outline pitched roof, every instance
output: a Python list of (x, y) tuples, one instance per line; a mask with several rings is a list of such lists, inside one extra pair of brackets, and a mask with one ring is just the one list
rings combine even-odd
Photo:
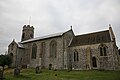
[(24, 47), (19, 41), (17, 44), (19, 48), (24, 48)]
[(24, 46), (19, 42), (17, 43), (13, 38), (13, 41), (8, 45), (11, 46), (9, 45), (14, 45), (14, 44), (18, 46), (20, 48), (24, 48)]
[(70, 45), (71, 46), (76, 46), (89, 45), (93, 44), (100, 43), (110, 42), (111, 40), (109, 32), (109, 30), (105, 30), (105, 31), (96, 32), (82, 35), (75, 36), (72, 41)]
[(60, 32), (61, 33), (57, 33), (53, 34), (40, 37), (34, 38), (27, 40), (21, 42), (21, 43), (25, 43), (34, 41), (46, 39), (56, 37), (57, 37), (64, 35), (62, 34), (66, 32)]

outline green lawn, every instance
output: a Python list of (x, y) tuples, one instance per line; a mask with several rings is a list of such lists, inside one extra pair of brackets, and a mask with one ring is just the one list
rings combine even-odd
[[(20, 76), (16, 77), (14, 77), (13, 72), (13, 70), (6, 70), (5, 73), (5, 80), (120, 80), (120, 71), (99, 71), (95, 70), (91, 71), (73, 71), (69, 72), (65, 71), (58, 71), (46, 70), (42, 70), (42, 73), (38, 74), (36, 74), (34, 69), (22, 69), (21, 72)], [(58, 74), (57, 75), (57, 76), (54, 75)]]

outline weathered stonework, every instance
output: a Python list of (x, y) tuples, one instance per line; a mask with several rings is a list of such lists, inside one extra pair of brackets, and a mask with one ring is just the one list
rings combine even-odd
[[(40, 66), (41, 68), (52, 69), (66, 69), (73, 70), (71, 69), (78, 70), (84, 70), (99, 69), (112, 70), (116, 70), (120, 68), (120, 57), (118, 53), (119, 53), (116, 45), (115, 38), (113, 33), (112, 28), (106, 31), (88, 34), (86, 35), (81, 35), (75, 36), (73, 30), (71, 29), (67, 31), (62, 33), (45, 36), (38, 38), (34, 38), (34, 28), (27, 25), (23, 27), (22, 40), (21, 42), (17, 43), (13, 40), (9, 46), (8, 49), (8, 53), (13, 55), (13, 61), (12, 66), (17, 66), (21, 65), (24, 67), (31, 67), (35, 68), (36, 66)], [(104, 57), (103, 55), (101, 56), (101, 50), (100, 52), (101, 46), (103, 46), (103, 48), (101, 48), (106, 50), (102, 50), (102, 54), (103, 53), (104, 53)], [(33, 48), (33, 44), (36, 44), (36, 53), (35, 50)], [(55, 45), (51, 45), (51, 43), (53, 40), (56, 44)], [(54, 53), (53, 57), (50, 56), (51, 53)], [(50, 46), (54, 46), (55, 49), (50, 48), (52, 47)], [(53, 51), (54, 52), (49, 51), (52, 49)], [(34, 58), (32, 57), (33, 55), (34, 53)]]
[[(100, 44), (88, 45), (82, 46), (70, 47), (72, 56), (72, 59), (75, 59), (73, 58), (74, 54), (73, 56), (74, 50), (77, 50), (79, 54), (79, 60), (78, 62), (74, 62), (74, 60), (72, 60), (72, 63), (71, 63), (73, 67), (73, 69), (85, 70), (89, 68), (90, 69), (99, 69), (112, 70), (119, 69), (117, 68), (118, 64), (118, 60), (113, 56), (119, 56), (115, 54), (118, 54), (114, 52), (113, 44), (115, 43), (110, 42), (112, 43), (102, 43), (107, 46), (107, 56), (100, 56), (100, 50), (99, 48)], [(92, 57), (96, 57), (97, 61), (97, 66), (96, 68), (92, 67)], [(91, 50), (86, 50), (89, 48)], [(89, 51), (91, 52), (88, 52)], [(90, 67), (87, 67), (88, 66)]]

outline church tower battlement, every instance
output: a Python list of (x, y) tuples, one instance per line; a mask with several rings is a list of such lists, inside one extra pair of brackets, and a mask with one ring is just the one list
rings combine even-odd
[(23, 27), (22, 34), (21, 41), (24, 41), (29, 39), (34, 38), (34, 27), (29, 25), (24, 25)]

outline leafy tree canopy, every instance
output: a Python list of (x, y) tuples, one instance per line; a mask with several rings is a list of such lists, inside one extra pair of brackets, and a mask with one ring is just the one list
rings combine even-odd
[(0, 55), (0, 66), (5, 67), (3, 66), (8, 65), (9, 66), (12, 62), (11, 56), (9, 55)]

